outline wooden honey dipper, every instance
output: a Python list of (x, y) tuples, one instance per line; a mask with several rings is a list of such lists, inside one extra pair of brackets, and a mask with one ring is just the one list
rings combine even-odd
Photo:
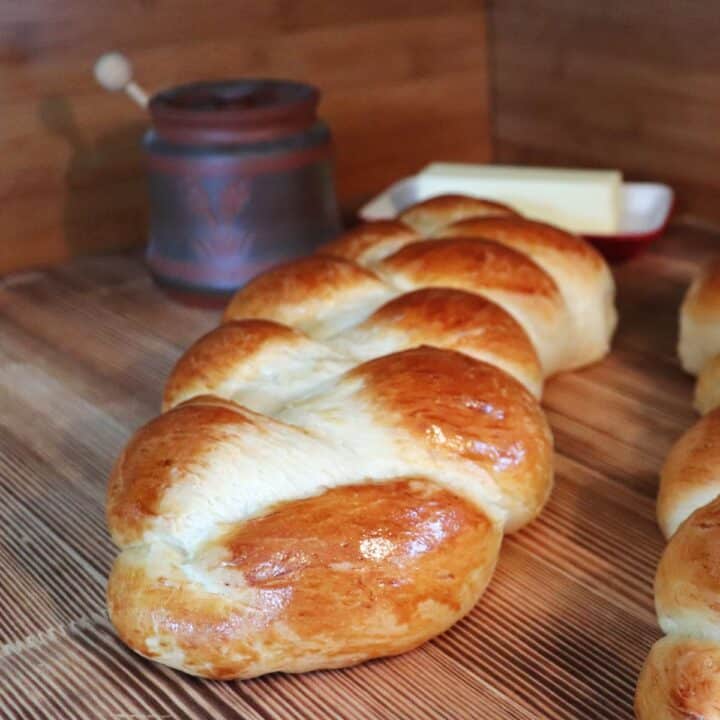
[(106, 89), (112, 91), (124, 90), (130, 98), (144, 109), (148, 107), (149, 99), (148, 93), (132, 79), (132, 65), (126, 56), (117, 52), (109, 52), (99, 57), (94, 66), (94, 75), (99, 84)]

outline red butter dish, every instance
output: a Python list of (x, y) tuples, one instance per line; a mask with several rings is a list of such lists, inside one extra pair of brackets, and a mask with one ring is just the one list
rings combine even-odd
[(674, 204), (674, 193), (670, 187), (659, 183), (629, 182), (622, 185), (621, 204), (621, 212), (619, 222), (619, 233), (611, 235), (585, 235), (610, 262), (620, 262), (630, 259), (644, 250), (663, 233), (669, 222)]

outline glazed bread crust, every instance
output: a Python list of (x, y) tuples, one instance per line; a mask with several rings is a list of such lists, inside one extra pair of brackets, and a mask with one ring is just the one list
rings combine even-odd
[[(595, 362), (606, 354), (617, 323), (617, 314), (614, 303), (615, 284), (608, 266), (596, 250), (583, 239), (552, 226), (523, 218), (516, 214), (485, 207), (485, 202), (472, 199), (470, 205), (457, 201), (457, 207), (453, 208), (453, 196), (443, 196), (420, 204), (425, 222), (416, 226), (430, 232), (426, 235), (409, 233), (405, 224), (385, 221), (361, 225), (335, 241), (320, 248), (319, 253), (345, 258), (377, 271), (388, 281), (406, 287), (387, 267), (394, 263), (390, 256), (402, 257), (401, 248), (435, 238), (463, 238), (467, 247), (467, 238), (474, 238), (487, 248), (489, 241), (515, 251), (540, 270), (544, 279), (537, 286), (547, 285), (548, 276), (562, 297), (562, 303), (570, 319), (570, 325), (557, 311), (555, 321), (564, 327), (565, 347), (562, 352), (543, 326), (532, 340), (537, 344), (543, 337), (546, 344), (558, 347), (556, 353), (563, 356), (545, 367), (546, 375), (561, 370), (568, 370)], [(470, 289), (499, 301), (492, 288), (477, 284)], [(482, 204), (473, 215), (473, 202)], [(530, 322), (525, 328), (531, 335), (533, 326)], [(416, 211), (412, 208), (406, 212), (412, 217)], [(445, 266), (439, 261), (440, 270)]]
[(357, 263), (364, 266), (372, 267), (375, 263), (392, 254), (407, 244), (420, 241), (423, 236), (414, 231), (411, 227), (397, 220), (366, 222), (349, 230), (334, 240), (321, 246), (318, 250), (319, 254), (343, 258)]
[(214, 394), (229, 398), (262, 412), (270, 412), (365, 360), (422, 345), (456, 350), (501, 368), (519, 381), (537, 398), (541, 393), (543, 374), (535, 348), (520, 324), (503, 308), (482, 296), (449, 288), (426, 288), (399, 295), (379, 308), (365, 320), (324, 340), (314, 340), (301, 332), (270, 320), (229, 320), (198, 340), (177, 362), (165, 387), (163, 410), (197, 395)]
[(446, 194), (434, 197), (411, 206), (399, 215), (399, 220), (409, 226), (421, 235), (432, 236), (440, 229), (458, 221), (468, 218), (518, 216), (518, 213), (508, 206), (494, 201), (455, 194)]
[(247, 677), (277, 670), (296, 671), (350, 664), (379, 655), (401, 653), (447, 628), (470, 609), (485, 588), (496, 562), (503, 530), (512, 531), (533, 519), (545, 504), (552, 485), (552, 438), (543, 414), (532, 395), (503, 371), (456, 352), (422, 348), (380, 357), (346, 373), (330, 389), (284, 408), (274, 419), (212, 396), (196, 397), (172, 409), (141, 429), (118, 461), (109, 486), (108, 520), (114, 540), (123, 549), (112, 570), (108, 590), (109, 613), (122, 639), (141, 654), (192, 673), (218, 678)]
[[(120, 552), (108, 583), (108, 612), (123, 641), (142, 655), (193, 674), (220, 679), (247, 678), (275, 671), (297, 672), (350, 665), (371, 658), (403, 652), (442, 632), (471, 609), (490, 581), (504, 533), (518, 530), (541, 513), (553, 483), (553, 438), (538, 400), (546, 375), (577, 365), (581, 331), (575, 324), (553, 263), (576, 257), (578, 269), (595, 256), (564, 237), (523, 243), (479, 236), (430, 238), (446, 225), (478, 215), (514, 216), (508, 208), (471, 198), (444, 197), (410, 208), (401, 219), (363, 225), (320, 249), (316, 255), (274, 268), (245, 285), (230, 302), (220, 326), (197, 341), (178, 361), (165, 387), (162, 414), (137, 431), (114, 466), (108, 488), (108, 525)], [(606, 347), (614, 325), (603, 320), (606, 337), (590, 343), (596, 354)]]
[(439, 231), (441, 237), (476, 237), (488, 239), (514, 249), (530, 258), (554, 280), (568, 308), (573, 326), (571, 349), (572, 354), (563, 370), (583, 366), (604, 356), (609, 351), (609, 340), (617, 324), (617, 314), (614, 303), (615, 287), (612, 275), (607, 265), (597, 251), (581, 238), (547, 224), (516, 217), (491, 217), (487, 218), (472, 218), (454, 223)]
[(509, 312), (525, 330), (535, 346), (545, 375), (549, 375), (567, 367), (570, 352), (567, 333), (569, 321), (568, 310), (552, 278), (531, 260), (520, 253), (496, 243), (476, 239), (448, 238), (416, 243), (406, 246), (378, 264), (378, 272), (404, 291), (420, 286), (449, 287), (480, 293), (492, 300)]
[(273, 671), (300, 672), (321, 667), (341, 667), (375, 657), (405, 652), (446, 629), (473, 606), (489, 582), (503, 537), (499, 528), (469, 502), (425, 479), (405, 479), (378, 484), (344, 486), (307, 499), (282, 504), (268, 513), (235, 526), (202, 546), (189, 560), (173, 545), (158, 543), (136, 546), (121, 555), (113, 571), (108, 589), (109, 611), (122, 639), (141, 654), (192, 673), (221, 679), (250, 677)]
[(364, 480), (371, 483), (405, 475), (428, 477), (472, 501), (501, 524), (514, 530), (534, 517), (547, 498), (552, 480), (552, 439), (545, 417), (533, 396), (502, 370), (459, 353), (423, 347), (387, 355), (364, 363), (270, 415), (257, 413), (233, 402), (213, 396), (198, 396), (163, 414), (138, 431), (121, 456), (110, 478), (108, 501), (108, 521), (114, 540), (122, 546), (172, 534), (174, 542), (190, 550), (220, 523), (240, 521), (282, 501), (300, 499), (328, 488)]

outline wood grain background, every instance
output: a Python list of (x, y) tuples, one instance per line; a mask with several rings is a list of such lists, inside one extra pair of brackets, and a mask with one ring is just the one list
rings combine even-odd
[(497, 0), (488, 4), (488, 48), (483, 0), (370, 0), (362, 3), (220, 0), (199, 3), (188, 0), (64, 0), (6, 2), (0, 15), (0, 85), (4, 109), (0, 121), (0, 149), (4, 162), (0, 183), (4, 230), (0, 248), (0, 273), (54, 263), (75, 254), (142, 244), (146, 234), (146, 199), (139, 143), (147, 118), (123, 97), (105, 93), (96, 86), (89, 70), (98, 54), (111, 48), (125, 51), (133, 58), (138, 78), (151, 90), (186, 81), (242, 75), (290, 76), (317, 83), (325, 93), (321, 111), (336, 132), (340, 197), (349, 206), (430, 160), (486, 161), (490, 156), (489, 102), (492, 106), (494, 158), (500, 162), (619, 167), (631, 178), (662, 179), (677, 188), (680, 210), (697, 219), (720, 224), (720, 82), (720, 12), (707, 0), (647, 0), (589, 3), (582, 0)]
[(652, 580), (664, 542), (654, 520), (658, 470), (673, 441), (692, 423), (692, 379), (682, 372), (675, 355), (677, 307), (698, 262), (716, 247), (720, 236), (677, 227), (648, 254), (618, 269), (620, 324), (611, 355), (597, 365), (550, 380), (543, 400), (556, 440), (556, 486), (546, 510), (530, 527), (505, 539), (498, 569), (488, 591), (470, 614), (442, 636), (411, 653), (348, 669), (297, 676), (275, 675), (244, 682), (219, 683), (192, 678), (140, 658), (121, 644), (106, 619), (104, 593), (107, 574), (116, 552), (108, 536), (104, 516), (106, 484), (111, 465), (132, 432), (158, 412), (163, 382), (180, 352), (218, 320), (214, 312), (186, 309), (167, 300), (151, 283), (138, 257), (81, 258), (49, 271), (0, 282), (0, 685), (0, 718), (10, 720), (238, 719), (245, 720), (629, 720), (637, 674), (651, 644), (659, 637), (653, 605)]
[(182, 82), (238, 76), (287, 76), (316, 83), (324, 93), (321, 112), (336, 134), (340, 197), (350, 204), (435, 158), (481, 161), (489, 159), (485, 30), (482, 0), (371, 0), (355, 3), (320, 0), (211, 0), (202, 3), (195, 0), (34, 0), (4, 3), (0, 15), (0, 84), (3, 108), (0, 120), (0, 151), (4, 163), (0, 177), (3, 235), (0, 245), (0, 272), (56, 262), (74, 254), (144, 243), (146, 232), (146, 200), (139, 141), (147, 122), (140, 110), (120, 95), (111, 95), (97, 87), (90, 71), (97, 56), (110, 48), (124, 51), (133, 59), (138, 80), (151, 91)]
[(720, 224), (720, 42), (720, 9), (717, 3), (704, 0), (607, 0), (601, 3), (584, 0), (493, 0), (487, 4), (491, 56), (494, 160), (509, 163), (619, 167), (631, 178), (666, 181), (677, 189), (680, 210), (697, 219)]

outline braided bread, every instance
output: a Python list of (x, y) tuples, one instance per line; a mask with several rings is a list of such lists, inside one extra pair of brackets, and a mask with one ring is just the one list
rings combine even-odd
[(661, 473), (657, 510), (659, 526), (669, 542), (660, 561), (655, 581), (655, 602), (660, 626), (667, 635), (654, 645), (640, 675), (636, 695), (636, 715), (641, 720), (660, 720), (682, 718), (701, 720), (720, 720), (720, 390), (720, 354), (720, 262), (716, 261), (705, 267), (688, 289), (680, 311), (679, 355), (683, 366), (688, 372), (699, 375), (695, 393), (695, 406), (704, 416), (679, 439), (669, 453)]
[[(164, 389), (163, 414), (137, 431), (116, 463), (109, 483), (108, 523), (120, 551), (108, 582), (108, 609), (121, 639), (140, 654), (191, 673), (214, 678), (246, 678), (273, 671), (295, 672), (350, 665), (374, 657), (405, 652), (448, 628), (476, 603), (491, 578), (504, 532), (513, 532), (538, 516), (552, 488), (552, 434), (537, 401), (547, 374), (599, 359), (607, 349), (615, 323), (612, 277), (600, 256), (580, 239), (523, 219), (499, 204), (459, 197), (441, 197), (412, 207), (396, 221), (371, 223), (355, 228), (309, 257), (269, 270), (238, 291), (228, 306), (221, 325), (195, 343), (178, 361)], [(472, 226), (463, 238), (448, 231), (448, 225), (485, 215), (489, 238)]]
[(707, 264), (692, 282), (683, 301), (680, 312), (680, 325), (678, 351), (683, 368), (689, 373), (699, 376), (695, 391), (695, 408), (702, 413), (708, 412), (720, 402), (720, 258)]

